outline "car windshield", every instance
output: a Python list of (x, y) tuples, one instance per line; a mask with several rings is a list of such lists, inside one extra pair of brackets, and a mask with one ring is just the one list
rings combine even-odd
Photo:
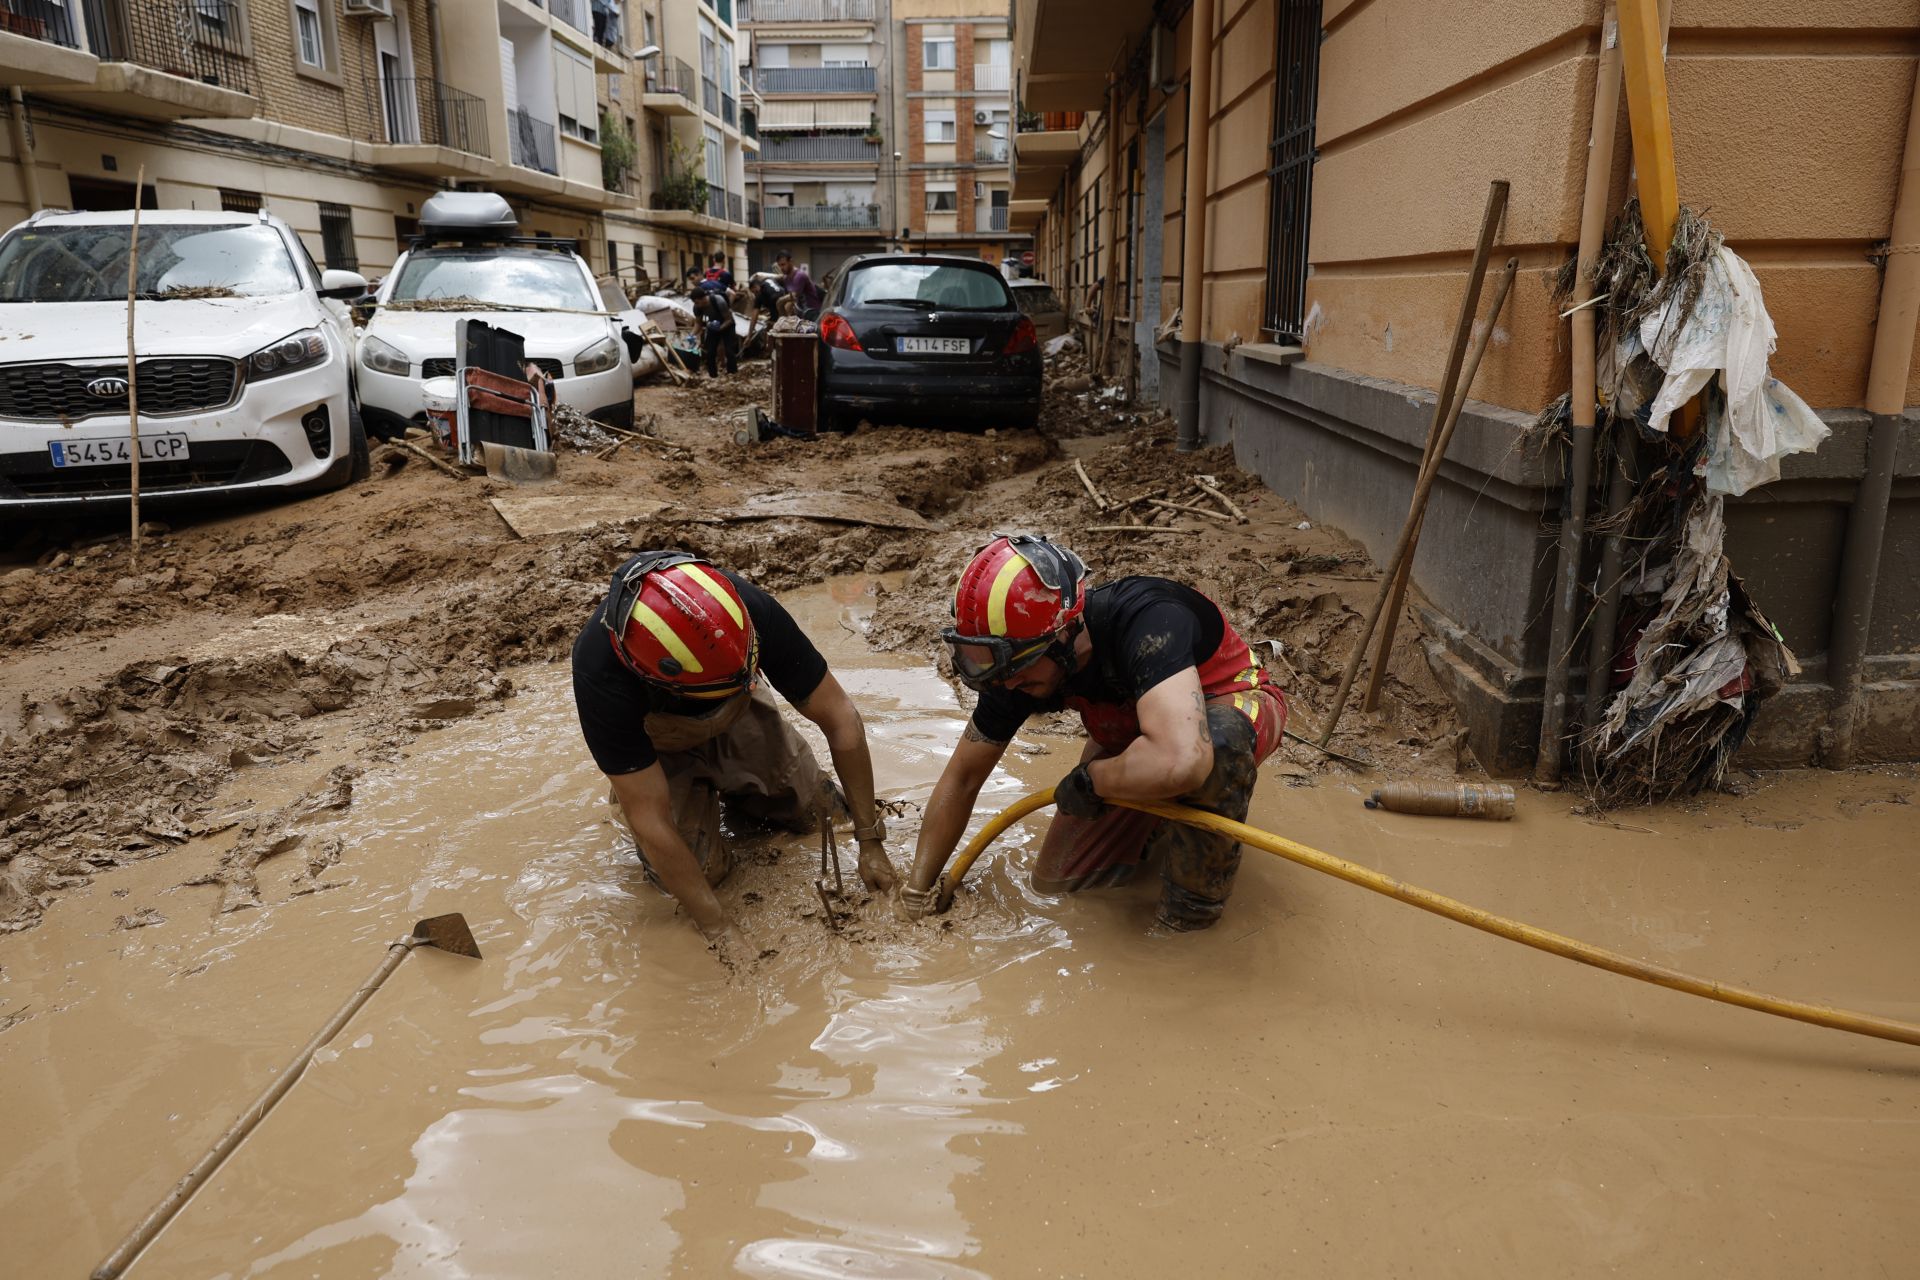
[(1007, 310), (1013, 305), (1008, 289), (997, 272), (985, 269), (932, 262), (883, 262), (854, 268), (847, 281), (845, 305), (882, 304), (934, 307), (944, 310)]
[(1014, 295), (1020, 308), (1024, 313), (1031, 314), (1056, 311), (1061, 309), (1058, 300), (1050, 286), (1025, 286), (1014, 289)]
[[(302, 282), (281, 237), (272, 227), (253, 223), (234, 225), (143, 225), (139, 232), (137, 295), (142, 299), (163, 301), (215, 297), (260, 296), (298, 292)], [(42, 225), (21, 229), (0, 242), (0, 303), (124, 301), (128, 291), (129, 225)]]
[(599, 300), (588, 290), (587, 281), (573, 257), (554, 251), (430, 250), (410, 253), (395, 282), (388, 304), (455, 302), (480, 308), (550, 308), (600, 310)]

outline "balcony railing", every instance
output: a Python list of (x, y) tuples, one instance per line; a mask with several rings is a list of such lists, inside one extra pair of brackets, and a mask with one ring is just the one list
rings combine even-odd
[(589, 32), (591, 28), (591, 21), (588, 14), (588, 0), (547, 0), (547, 6), (554, 15), (576, 29), (584, 33)]
[(122, 5), (103, 0), (87, 0), (86, 14), (94, 53), (105, 61), (130, 62), (195, 82), (252, 95), (255, 91), (251, 65), (242, 37), (240, 6), (221, 0), (127, 0)]
[(1082, 124), (1085, 112), (1049, 112), (1036, 115), (1024, 113), (1019, 120), (1018, 132), (1031, 132), (1077, 130)]
[(645, 83), (645, 93), (673, 93), (693, 102), (695, 95), (695, 79), (691, 66), (680, 58), (656, 58), (648, 62)]
[(760, 136), (757, 121), (757, 113), (750, 108), (742, 108), (740, 115), (740, 131), (746, 138), (759, 140)]
[(79, 48), (78, 36), (72, 16), (65, 5), (51, 0), (0, 0), (0, 31), (70, 48)]
[(974, 149), (974, 159), (976, 163), (1006, 164), (1009, 157), (1008, 143), (1003, 140), (981, 138), (976, 141)]
[(973, 85), (976, 90), (995, 91), (1006, 91), (1010, 85), (1010, 67), (987, 64), (976, 64), (973, 69)]
[(878, 163), (881, 158), (881, 146), (857, 135), (792, 136), (770, 131), (762, 141), (760, 160), (762, 164), (805, 162), (855, 162)]
[(489, 155), (486, 100), (425, 77), (389, 77), (363, 79), (363, 94), (368, 117), (374, 121), (370, 142), (401, 145), (422, 144), (442, 146), (479, 156)]
[(747, 223), (749, 227), (758, 228), (762, 227), (762, 206), (760, 200), (750, 199), (746, 203)]
[(737, 124), (737, 100), (731, 95), (722, 93), (722, 99), (721, 118), (726, 125), (733, 126)]
[(739, 0), (739, 22), (779, 22), (784, 23), (850, 21), (873, 21), (875, 17), (875, 0)]
[(702, 82), (703, 94), (703, 104), (706, 111), (717, 116), (721, 111), (721, 94), (718, 84), (715, 80), (703, 78)]
[(1003, 232), (1007, 230), (1009, 210), (1006, 206), (980, 207), (976, 206), (976, 231), (986, 231)]
[(511, 113), (508, 120), (510, 133), (510, 158), (513, 165), (557, 175), (557, 130), (554, 124), (535, 117), (523, 107)]
[(732, 223), (741, 224), (745, 222), (745, 203), (744, 198), (740, 193), (727, 192), (726, 197), (726, 220)]
[(760, 68), (755, 82), (762, 92), (771, 94), (874, 93), (876, 88), (876, 70), (871, 67), (847, 67), (843, 68)]
[(856, 206), (784, 206), (770, 205), (763, 210), (766, 229), (771, 231), (792, 230), (857, 230), (876, 229), (879, 225), (879, 209), (878, 205)]

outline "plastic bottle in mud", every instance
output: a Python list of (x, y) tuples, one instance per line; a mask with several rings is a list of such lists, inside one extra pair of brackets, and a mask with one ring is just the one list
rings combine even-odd
[(1501, 820), (1511, 819), (1515, 813), (1515, 794), (1512, 785), (1497, 783), (1468, 783), (1456, 784), (1401, 782), (1382, 785), (1365, 801), (1366, 807), (1404, 813), (1443, 816), (1459, 816)]

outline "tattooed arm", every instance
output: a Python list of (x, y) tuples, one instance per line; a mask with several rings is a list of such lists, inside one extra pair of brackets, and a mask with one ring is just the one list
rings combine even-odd
[(1135, 707), (1142, 735), (1116, 756), (1095, 761), (1087, 768), (1100, 798), (1148, 800), (1173, 798), (1194, 790), (1206, 779), (1213, 765), (1212, 741), (1206, 717), (1206, 705), (1196, 668), (1189, 667), (1161, 681), (1139, 697)]
[(926, 806), (908, 888), (922, 892), (933, 890), (964, 830), (980, 791), (1009, 744), (992, 741), (969, 721)]

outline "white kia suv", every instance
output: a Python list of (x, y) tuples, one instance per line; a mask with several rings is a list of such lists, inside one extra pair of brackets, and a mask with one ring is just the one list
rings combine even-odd
[[(317, 270), (296, 233), (272, 215), (144, 209), (140, 216), (135, 309), (140, 492), (143, 503), (261, 490), (307, 490), (340, 487), (367, 473), (367, 441), (353, 412), (351, 319), (341, 302), (367, 287), (358, 272)], [(39, 213), (0, 237), (0, 514), (128, 501), (133, 472), (126, 339), (132, 211)]]
[(389, 273), (376, 296), (376, 309), (359, 340), (358, 388), (369, 431), (389, 436), (425, 422), (423, 380), (454, 375), (457, 321), (476, 318), (524, 338), (526, 360), (552, 377), (556, 399), (602, 422), (631, 427), (634, 415), (632, 365), (618, 320), (607, 315), (591, 272), (569, 240), (519, 236), (511, 207), (498, 194), (443, 191), (422, 205), (419, 234)]

